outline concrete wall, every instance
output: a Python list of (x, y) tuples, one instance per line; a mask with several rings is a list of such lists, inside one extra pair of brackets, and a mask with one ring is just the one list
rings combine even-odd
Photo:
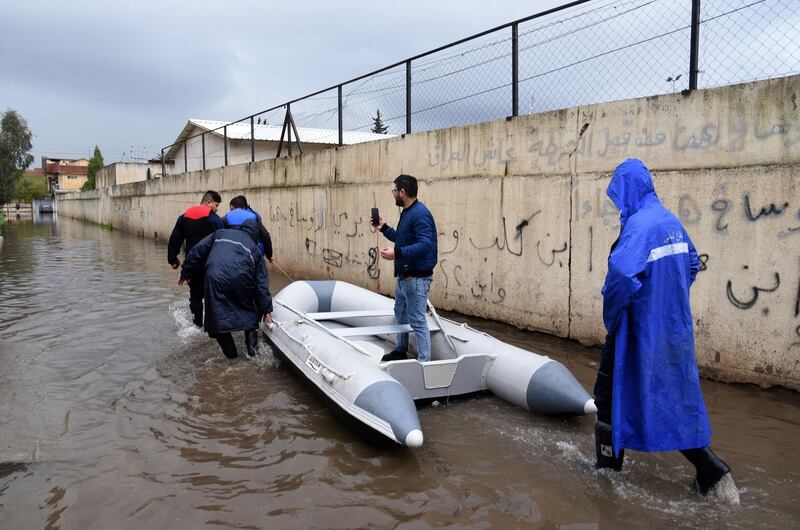
[(391, 264), (377, 260), (376, 248), (388, 245), (368, 228), (369, 207), (377, 205), (392, 225), (400, 215), (390, 193), (392, 179), (402, 172), (421, 178), (420, 199), (431, 208), (438, 224), (440, 252), (431, 297), (436, 305), (594, 344), (603, 341), (600, 288), (605, 274), (608, 249), (618, 233), (618, 213), (604, 193), (613, 168), (626, 157), (641, 157), (654, 172), (656, 188), (664, 204), (682, 218), (705, 264), (692, 292), (699, 364), (706, 375), (724, 380), (800, 388), (800, 110), (800, 76), (710, 90), (594, 105), (412, 135), (292, 157), (216, 169), (60, 198), (59, 213), (162, 239), (167, 238), (177, 215), (209, 188), (221, 191), (224, 200), (242, 192), (262, 214), (275, 242), (277, 259), (296, 277), (337, 278), (388, 293), (393, 289)]
[(7, 222), (24, 221), (30, 221), (34, 219), (33, 203), (20, 201), (18, 202), (13, 202), (0, 205), (0, 214), (2, 214)]
[[(148, 180), (148, 170), (151, 179), (161, 177), (162, 167), (160, 163), (149, 163), (117, 162), (106, 166), (97, 172), (95, 176), (96, 187), (100, 188)], [(168, 172), (170, 168), (171, 165), (166, 167)]]

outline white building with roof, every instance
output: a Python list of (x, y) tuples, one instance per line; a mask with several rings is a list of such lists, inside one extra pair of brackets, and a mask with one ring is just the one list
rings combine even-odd
[[(165, 160), (174, 161), (174, 173), (221, 167), (225, 164), (225, 137), (227, 137), (227, 164), (231, 165), (251, 162), (251, 128), (249, 122), (235, 123), (208, 120), (190, 119), (173, 144), (165, 153)], [(254, 124), (255, 161), (276, 158), (281, 137), (282, 125)], [(297, 130), (304, 153), (317, 151), (338, 146), (338, 130), (306, 128), (298, 127)], [(343, 131), (343, 144), (348, 145), (393, 137), (394, 135), (352, 131)], [(295, 135), (293, 130), (292, 135), (292, 154), (298, 154)], [(287, 135), (285, 135), (281, 156), (288, 154)], [(205, 154), (205, 167), (202, 163)], [(227, 125), (226, 131), (222, 128)]]

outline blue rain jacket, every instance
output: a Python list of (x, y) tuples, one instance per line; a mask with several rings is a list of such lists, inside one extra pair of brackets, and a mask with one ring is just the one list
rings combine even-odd
[(225, 215), (225, 223), (227, 227), (237, 226), (242, 224), (245, 220), (250, 219), (256, 220), (258, 222), (260, 219), (256, 213), (250, 209), (237, 208), (232, 210)]
[(642, 451), (664, 451), (705, 447), (710, 444), (711, 430), (701, 391), (695, 356), (693, 327), (689, 291), (699, 269), (697, 253), (687, 233), (676, 217), (662, 205), (655, 192), (651, 175), (640, 159), (628, 159), (617, 167), (606, 193), (620, 211), (621, 229), (618, 242), (609, 255), (608, 271), (603, 289), (603, 318), (608, 333), (615, 337), (615, 360), (613, 380), (612, 416), (613, 446), (616, 452), (624, 448)]
[(262, 316), (273, 311), (272, 299), (268, 287), (265, 263), (256, 243), (258, 228), (255, 219), (248, 219), (235, 228), (218, 230), (198, 242), (187, 255), (180, 275), (191, 279), (197, 270), (205, 270), (205, 329), (212, 338), (227, 332), (256, 329)]
[(237, 208), (227, 213), (224, 219), (224, 228), (231, 228), (242, 225), (246, 219), (254, 219), (259, 229), (259, 233), (257, 243), (262, 254), (270, 261), (273, 256), (273, 249), (270, 235), (263, 223), (261, 216), (256, 212), (250, 208), (245, 209)]

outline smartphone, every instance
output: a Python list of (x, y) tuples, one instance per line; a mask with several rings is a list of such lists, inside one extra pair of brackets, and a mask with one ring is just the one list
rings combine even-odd
[(379, 212), (378, 208), (371, 208), (371, 222), (373, 226), (378, 226), (380, 222)]

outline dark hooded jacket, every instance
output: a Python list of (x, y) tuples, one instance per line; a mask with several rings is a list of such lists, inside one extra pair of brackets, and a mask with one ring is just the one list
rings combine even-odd
[(173, 265), (179, 263), (178, 256), (185, 242), (185, 253), (188, 255), (194, 245), (208, 235), (223, 227), (222, 219), (207, 205), (197, 205), (191, 207), (178, 217), (168, 242), (168, 264)]
[(621, 228), (619, 238), (609, 255), (607, 276), (602, 290), (604, 323), (610, 336), (614, 337), (614, 356), (612, 415), (613, 446), (617, 451), (624, 448), (643, 451), (660, 451), (699, 448), (710, 444), (711, 430), (701, 391), (695, 357), (694, 340), (689, 291), (699, 269), (697, 253), (687, 233), (677, 218), (662, 205), (655, 192), (651, 175), (640, 159), (628, 159), (617, 167), (606, 192), (620, 211)]
[(221, 333), (257, 329), (261, 316), (273, 311), (271, 294), (268, 289), (265, 264), (257, 243), (259, 230), (255, 220), (250, 219), (235, 228), (218, 230), (203, 239), (194, 246), (187, 256), (180, 275), (189, 279), (199, 269), (205, 269), (205, 329), (212, 338)]

